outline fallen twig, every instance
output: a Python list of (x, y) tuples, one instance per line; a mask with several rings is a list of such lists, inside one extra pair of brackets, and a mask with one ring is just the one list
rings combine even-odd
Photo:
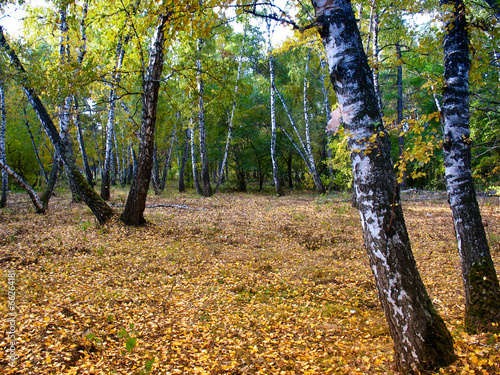
[[(191, 207), (182, 205), (170, 204), (156, 204), (154, 205), (147, 205), (146, 208), (157, 208), (168, 207), (185, 209), (194, 210), (206, 210), (204, 209), (195, 208)], [(124, 207), (124, 205), (122, 205), (110, 204), (111, 207)]]

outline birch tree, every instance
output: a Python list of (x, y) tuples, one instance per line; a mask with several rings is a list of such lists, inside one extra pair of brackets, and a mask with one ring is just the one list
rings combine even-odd
[(271, 122), (271, 138), (270, 147), (272, 167), (273, 179), (276, 193), (279, 197), (283, 195), (283, 189), (280, 182), (279, 174), (277, 157), (276, 152), (276, 128), (277, 130), (276, 121), (275, 98), (274, 68), (272, 52), (271, 29), (271, 25), (268, 20), (268, 37), (269, 55), (268, 62), (269, 60), (270, 81), (271, 85), (270, 90), (270, 100)]
[(117, 97), (116, 94), (116, 87), (120, 84), (121, 74), (121, 68), (123, 63), (125, 52), (125, 46), (128, 40), (128, 36), (124, 38), (120, 37), (116, 49), (116, 62), (112, 76), (111, 86), (109, 91), (108, 118), (106, 128), (106, 142), (104, 166), (102, 173), (101, 196), (104, 200), (110, 200), (111, 171), (113, 163), (113, 155), (115, 135), (115, 114)]
[(400, 201), (398, 188), (391, 160), (388, 136), (383, 126), (372, 75), (363, 47), (356, 21), (350, 2), (346, 0), (313, 0), (317, 25), (324, 44), (330, 68), (330, 77), (339, 102), (350, 148), (355, 191), (363, 229), (364, 240), (380, 299), (394, 344), (396, 366), (403, 372), (422, 371), (431, 371), (450, 364), (455, 360), (452, 338), (442, 319), (434, 308), (419, 274), (411, 249)]
[(163, 66), (165, 34), (164, 28), (171, 14), (168, 10), (166, 13), (160, 15), (150, 43), (150, 51), (148, 67), (143, 80), (142, 109), (142, 114), (140, 140), (137, 170), (129, 193), (124, 211), (120, 219), (127, 225), (140, 225), (146, 222), (143, 216), (151, 177), (154, 143), (158, 96), (160, 82)]
[[(6, 156), (6, 119), (5, 98), (5, 94), (3, 84), (4, 83), (0, 81), (0, 139), (0, 161), (3, 165), (7, 165)], [(1, 175), (1, 188), (2, 188), (0, 200), (0, 208), (4, 208), (7, 202), (8, 182), (8, 171), (2, 168)]]
[(26, 78), (27, 73), (20, 61), (15, 52), (10, 46), (5, 38), (2, 27), (0, 25), (0, 46), (4, 51), (10, 60), (11, 64), (18, 74), (25, 93), (39, 119), (43, 126), (57, 153), (62, 159), (67, 169), (69, 179), (73, 181), (80, 195), (96, 217), (99, 223), (104, 223), (114, 215), (113, 211), (100, 196), (96, 194), (80, 172), (74, 160), (70, 151), (62, 140), (52, 120), (45, 107), (33, 88), (29, 86), (28, 82)]
[(465, 6), (462, 0), (445, 0), (441, 2), (445, 9), (444, 66), (444, 85), (442, 111), (444, 122), (444, 139), (443, 143), (446, 187), (457, 239), (462, 271), (462, 276), (465, 292), (465, 323), (467, 331), (474, 333), (486, 330), (498, 329), (500, 321), (500, 287), (491, 256), (477, 200), (471, 172), (471, 143), (469, 124), (469, 72), (470, 68), (469, 47)]

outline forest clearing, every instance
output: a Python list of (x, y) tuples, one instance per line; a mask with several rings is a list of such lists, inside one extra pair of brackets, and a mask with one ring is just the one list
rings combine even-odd
[[(144, 215), (149, 224), (138, 227), (127, 226), (117, 219), (100, 226), (85, 204), (71, 204), (71, 195), (58, 193), (51, 201), (51, 210), (45, 215), (35, 214), (26, 194), (10, 194), (8, 207), (0, 211), (1, 308), (6, 310), (8, 272), (15, 272), (16, 344), (17, 365), (11, 368), (6, 357), (8, 322), (1, 319), (0, 372), (9, 374), (395, 374), (392, 343), (377, 293), (364, 246), (359, 214), (350, 204), (348, 195), (318, 196), (311, 193), (292, 193), (284, 197), (245, 193), (221, 193), (210, 198), (200, 198), (194, 193), (175, 193), (170, 191), (160, 196), (148, 195), (148, 204), (166, 204), (186, 206), (147, 208)], [(500, 335), (493, 333), (470, 335), (464, 331), (464, 298), (454, 229), (448, 204), (443, 194), (403, 195), (403, 207), (415, 257), (423, 280), (432, 301), (453, 336), (458, 361), (438, 372), (444, 374), (500, 374)], [(478, 199), (496, 268), (500, 267), (500, 202), (498, 196)], [(124, 205), (127, 190), (113, 190), (111, 204)]]

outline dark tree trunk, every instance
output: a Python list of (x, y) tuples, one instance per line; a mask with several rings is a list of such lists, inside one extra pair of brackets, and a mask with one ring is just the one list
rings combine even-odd
[(33, 107), (57, 153), (63, 160), (68, 172), (68, 176), (74, 183), (77, 188), (80, 195), (96, 217), (99, 223), (104, 223), (114, 215), (113, 211), (99, 195), (95, 193), (80, 172), (71, 156), (71, 150), (68, 149), (65, 143), (61, 141), (61, 138), (49, 115), (40, 99), (32, 88), (27, 85), (25, 70), (15, 53), (10, 47), (5, 38), (2, 27), (0, 27), (0, 45), (4, 50), (8, 56), (13, 66), (18, 72), (26, 95)]
[(288, 158), (287, 159), (287, 170), (288, 184), (290, 189), (293, 189), (293, 180), (292, 161), (292, 154), (289, 154)]
[(430, 371), (451, 364), (455, 359), (452, 338), (443, 321), (434, 308), (419, 274), (411, 249), (399, 197), (398, 188), (390, 156), (389, 138), (383, 127), (378, 101), (375, 92), (372, 73), (369, 67), (350, 2), (346, 0), (312, 1), (330, 66), (330, 77), (343, 114), (344, 127), (349, 135), (348, 144), (351, 151), (352, 168), (355, 188), (363, 230), (364, 239), (379, 296), (394, 344), (396, 366), (403, 372)]
[(41, 196), (40, 199), (45, 209), (49, 209), (48, 208), (49, 201), (53, 194), (54, 189), (61, 166), (61, 160), (55, 154), (52, 163), (52, 168), (44, 191)]
[(179, 172), (179, 192), (183, 192), (186, 190), (185, 187), (185, 170), (187, 162), (189, 151), (189, 129), (187, 129), (186, 132), (186, 141), (183, 148), (182, 155), (181, 164)]
[(453, 6), (453, 11), (447, 11), (444, 42), (444, 76), (445, 80), (443, 96), (444, 141), (443, 146), (444, 152), (445, 180), (457, 238), (465, 293), (466, 308), (465, 317), (466, 329), (471, 333), (499, 329), (500, 317), (500, 287), (491, 256), (477, 201), (471, 170), (471, 143), (469, 125), (469, 71), (470, 67), (469, 52), (469, 43), (464, 3), (460, 0), (449, 0), (441, 3)]
[[(0, 124), (0, 161), (3, 165), (7, 165), (6, 156), (6, 118), (5, 99), (5, 95), (2, 81), (0, 83), (0, 117), (1, 115)], [(5, 169), (1, 169), (1, 188), (2, 186), (0, 201), (0, 208), (4, 208), (7, 202), (8, 182), (8, 171)]]
[(164, 27), (171, 13), (160, 15), (159, 22), (155, 30), (151, 43), (149, 62), (146, 74), (144, 78), (142, 100), (143, 104), (138, 164), (136, 172), (121, 220), (128, 225), (140, 225), (146, 222), (143, 216), (150, 182), (152, 165), (158, 96), (163, 65), (163, 49), (165, 37), (164, 32)]

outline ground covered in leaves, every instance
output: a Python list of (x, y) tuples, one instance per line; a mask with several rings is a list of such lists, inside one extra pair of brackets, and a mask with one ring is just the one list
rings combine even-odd
[[(358, 214), (344, 197), (322, 197), (300, 194), (280, 198), (251, 194), (220, 194), (206, 200), (190, 195), (151, 196), (148, 203), (181, 205), (193, 208), (159, 207), (146, 209), (148, 225), (137, 228), (127, 227), (117, 221), (98, 227), (89, 210), (82, 204), (70, 204), (68, 196), (57, 196), (51, 202), (51, 212), (45, 215), (33, 214), (25, 195), (12, 193), (8, 208), (0, 211), (0, 265), (1, 271), (0, 372), (10, 374), (394, 374), (392, 344), (379, 302), (363, 245)], [(432, 300), (454, 336), (458, 362), (440, 372), (446, 374), (500, 374), (500, 336), (491, 334), (467, 335), (463, 327), (464, 308), (458, 258), (449, 207), (442, 197), (407, 196), (403, 205), (417, 263)], [(488, 198), (481, 206), (497, 270), (500, 270), (500, 198)], [(17, 360), (14, 367), (10, 366), (6, 351), (9, 346), (7, 311), (8, 271), (15, 272)], [(124, 203), (126, 192), (114, 191), (113, 204)]]

